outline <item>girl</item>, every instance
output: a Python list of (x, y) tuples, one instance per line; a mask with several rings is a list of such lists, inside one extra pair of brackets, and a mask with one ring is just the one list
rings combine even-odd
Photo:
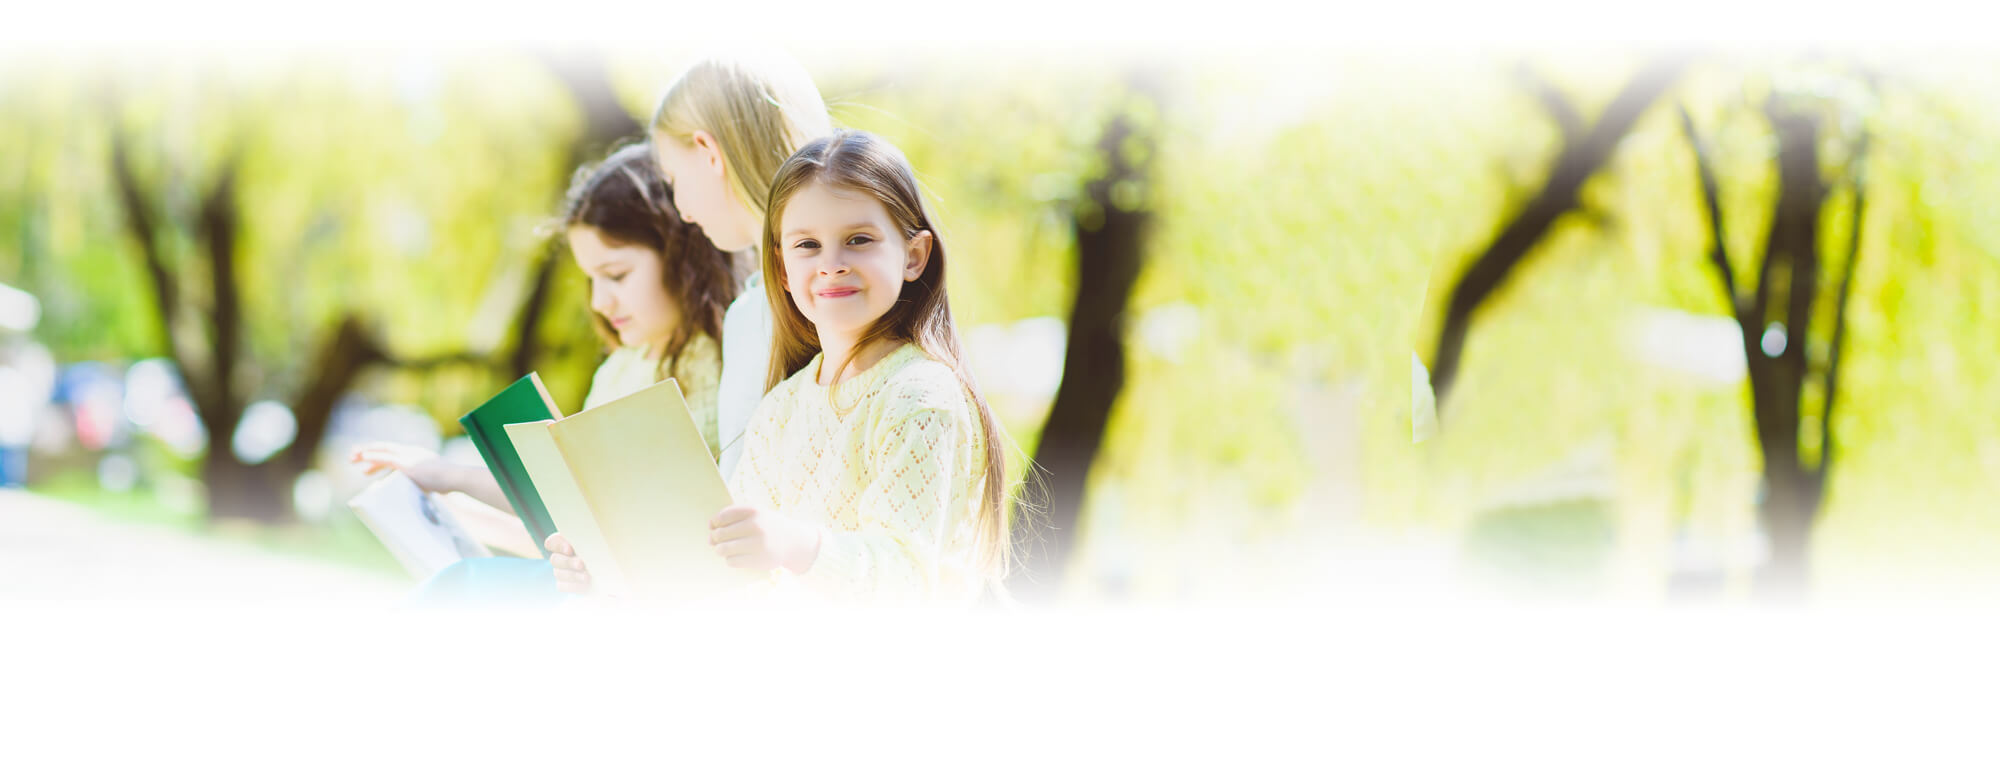
[(765, 390), (772, 330), (770, 308), (764, 297), (754, 249), (764, 221), (771, 181), (779, 166), (804, 144), (833, 132), (826, 105), (809, 77), (795, 61), (779, 56), (708, 58), (693, 65), (674, 82), (657, 107), (650, 131), (657, 163), (675, 194), (675, 204), (685, 220), (699, 225), (718, 249), (735, 252), (740, 274), (749, 274), (738, 299), (729, 307), (723, 329), (723, 367), (718, 412), (722, 449), (718, 467), (727, 478), (741, 456), (741, 435)]
[[(698, 228), (684, 223), (647, 145), (637, 144), (615, 152), (595, 169), (581, 167), (564, 203), (562, 220), (571, 254), (590, 282), (593, 327), (610, 351), (594, 375), (585, 408), (630, 394), (666, 377), (676, 377), (712, 454), (720, 448), (716, 423), (722, 325), (725, 308), (736, 296), (738, 280), (730, 270), (730, 256), (716, 249)], [(486, 467), (452, 464), (425, 450), (403, 445), (375, 444), (358, 449), (350, 458), (371, 473), (387, 468), (402, 471), (423, 489), (435, 492), (463, 491), (499, 511), (511, 508)], [(540, 560), (470, 560), (440, 573), (425, 589), (433, 594), (469, 579), (522, 580), (553, 596), (547, 565)], [(466, 508), (468, 528), (490, 545), (517, 551), (535, 551), (524, 525), (510, 513)]]
[[(843, 131), (804, 146), (773, 178), (763, 233), (763, 273), (775, 326), (768, 394), (755, 410), (731, 485), (737, 502), (711, 520), (711, 544), (732, 566), (792, 573), (798, 584), (830, 598), (969, 602), (1005, 575), (1010, 559), (1002, 437), (970, 373), (948, 308), (944, 247), (919, 196), (914, 174), (899, 150), (869, 133)], [(551, 558), (564, 591), (585, 591), (589, 581), (587, 567), (567, 552)]]

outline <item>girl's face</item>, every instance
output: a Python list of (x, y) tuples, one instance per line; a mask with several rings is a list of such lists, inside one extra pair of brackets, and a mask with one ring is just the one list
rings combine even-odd
[(747, 204), (740, 200), (728, 180), (723, 156), (712, 135), (698, 130), (687, 144), (669, 136), (655, 135), (653, 141), (656, 163), (673, 191), (673, 201), (683, 220), (700, 226), (716, 248), (726, 251), (738, 251), (755, 245), (759, 225)]
[(916, 280), (923, 272), (931, 252), (932, 234), (926, 230), (906, 240), (884, 206), (877, 200), (860, 192), (813, 181), (800, 188), (783, 207), (778, 238), (788, 293), (805, 317), (815, 325), (825, 347), (851, 346), (872, 323), (893, 308), (905, 282)]
[(596, 227), (578, 225), (570, 228), (566, 234), (577, 265), (590, 277), (592, 310), (607, 320), (618, 334), (620, 344), (629, 347), (649, 345), (658, 353), (678, 326), (677, 308), (664, 286), (662, 257), (649, 247), (607, 241)]

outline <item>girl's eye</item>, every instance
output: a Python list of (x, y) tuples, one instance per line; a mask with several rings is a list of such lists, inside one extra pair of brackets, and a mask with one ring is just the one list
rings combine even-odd
[(607, 274), (605, 277), (614, 283), (620, 283), (627, 273), (620, 273), (618, 274)]
[(866, 245), (873, 242), (873, 238), (867, 235), (854, 235), (848, 240), (847, 244), (852, 247), (858, 247)]
[(809, 249), (815, 249), (819, 248), (819, 244), (816, 240), (806, 239), (798, 242), (793, 245), (794, 249), (804, 250)]

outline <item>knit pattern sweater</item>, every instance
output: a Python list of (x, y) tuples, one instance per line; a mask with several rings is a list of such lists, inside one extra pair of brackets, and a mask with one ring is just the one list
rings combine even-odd
[(752, 415), (731, 485), (737, 501), (821, 525), (825, 530), (817, 557), (796, 582), (820, 596), (842, 602), (911, 603), (966, 603), (977, 597), (980, 584), (975, 567), (975, 531), (985, 474), (985, 437), (974, 404), (952, 368), (905, 343), (867, 369), (831, 387), (818, 384), (823, 354), (769, 392)]

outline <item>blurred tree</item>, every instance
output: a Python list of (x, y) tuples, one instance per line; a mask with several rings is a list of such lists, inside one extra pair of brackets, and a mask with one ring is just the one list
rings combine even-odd
[[(1032, 514), (1024, 515), (1017, 536), (1023, 558), (1017, 591), (1045, 596), (1060, 588), (1075, 543), (1090, 470), (1102, 448), (1113, 408), (1126, 383), (1125, 312), (1145, 259), (1147, 231), (1151, 220), (1143, 191), (1155, 147), (1149, 125), (1135, 118), (1135, 109), (1124, 109), (1111, 116), (1097, 144), (1103, 173), (1085, 182), (1083, 201), (1072, 209), (1072, 227), (1077, 249), (1075, 291), (1071, 309), (1062, 378), (1037, 444), (1034, 469), (1045, 473), (1047, 485), (1045, 524), (1031, 524)], [(1146, 101), (1157, 100), (1156, 88), (1137, 77), (1130, 98)]]
[(237, 374), (242, 359), (244, 322), (237, 268), (237, 234), (241, 213), (235, 194), (240, 155), (229, 156), (212, 185), (200, 195), (199, 211), (192, 227), (203, 259), (186, 271), (205, 272), (208, 279), (206, 306), (192, 306), (183, 300), (182, 277), (163, 258), (160, 231), (151, 201), (133, 171), (125, 136), (118, 134), (112, 148), (113, 168), (130, 235), (137, 242), (159, 316), (160, 345), (181, 373), (203, 428), (213, 437), (200, 465), (211, 517), (280, 521), (292, 519), (291, 483), (305, 470), (323, 435), (337, 397), (349, 387), (364, 365), (382, 359), (382, 352), (351, 313), (342, 317), (321, 343), (305, 379), (311, 383), (289, 405), (298, 425), (293, 443), (267, 462), (252, 466), (230, 449), (227, 440), (235, 433), (248, 404), (243, 378)]
[[(1747, 369), (1757, 442), (1763, 458), (1759, 519), (1769, 537), (1772, 554), (1756, 582), (1761, 595), (1787, 599), (1801, 595), (1808, 577), (1808, 546), (1812, 526), (1823, 504), (1835, 453), (1833, 415), (1864, 216), (1868, 131), (1857, 127), (1854, 136), (1834, 136), (1847, 155), (1828, 178), (1824, 161), (1829, 131), (1864, 122), (1844, 113), (1841, 100), (1804, 89), (1767, 95), (1761, 111), (1775, 133), (1778, 188), (1764, 245), (1756, 258), (1756, 284), (1739, 281), (1730, 259), (1714, 163), (1684, 105), (1680, 110), (1680, 124), (1694, 152), (1711, 237), (1708, 259), (1738, 327)], [(1842, 185), (1850, 190), (1849, 224), (1837, 278), (1823, 277), (1822, 232), (1830, 193)], [(1814, 321), (1831, 310), (1831, 323)]]
[(1654, 59), (1625, 85), (1595, 123), (1586, 130), (1578, 111), (1561, 91), (1544, 81), (1528, 79), (1561, 131), (1563, 143), (1540, 191), (1501, 228), (1498, 234), (1457, 280), (1449, 293), (1443, 323), (1429, 365), (1434, 395), (1441, 408), (1457, 375), (1460, 358), (1474, 315), (1527, 257), (1559, 217), (1579, 207), (1579, 192), (1587, 180), (1600, 169), (1647, 108), (1673, 83), (1687, 63), (1683, 56), (1669, 55)]
[[(343, 310), (313, 354), (288, 405), (297, 423), (293, 441), (279, 453), (254, 465), (243, 460), (228, 445), (259, 382), (246, 379), (244, 338), (253, 320), (245, 317), (238, 236), (244, 217), (237, 188), (242, 152), (229, 153), (208, 188), (199, 194), (199, 206), (190, 225), (160, 219), (166, 208), (135, 174), (126, 135), (115, 131), (112, 141), (112, 169), (127, 231), (137, 246), (158, 318), (158, 345), (181, 373), (198, 417), (211, 439), (200, 466), (210, 517), (279, 522), (294, 519), (292, 485), (312, 464), (336, 404), (368, 366), (380, 364), (416, 371), (457, 364), (518, 377), (545, 357), (541, 333), (562, 251), (560, 231), (541, 243), (530, 283), (510, 326), (515, 331), (505, 354), (499, 357), (467, 350), (411, 358), (392, 355), (357, 312)], [(569, 144), (561, 178), (551, 180), (562, 189), (571, 167), (640, 132), (640, 125), (618, 103), (602, 65), (594, 59), (545, 57), (544, 61), (564, 83), (584, 115), (584, 125)], [(201, 246), (192, 262), (174, 262), (165, 255), (165, 231), (188, 230)], [(187, 283), (206, 277), (203, 289), (190, 291)], [(259, 366), (259, 370), (282, 369), (284, 364)], [(207, 299), (200, 302), (186, 300), (190, 293)]]

